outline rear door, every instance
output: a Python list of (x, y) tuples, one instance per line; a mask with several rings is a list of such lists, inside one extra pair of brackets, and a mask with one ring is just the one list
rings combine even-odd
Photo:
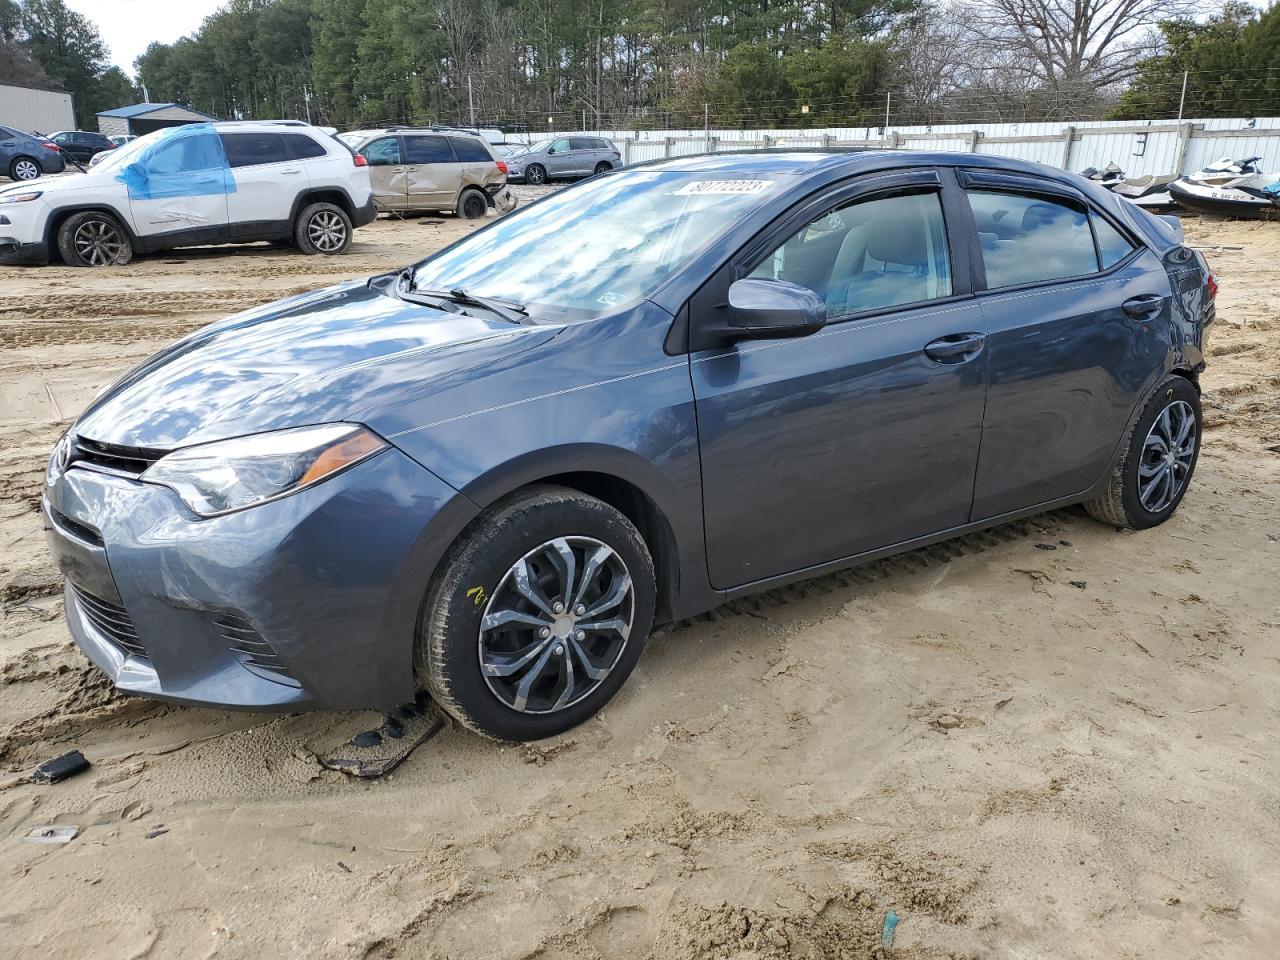
[(829, 324), (817, 334), (797, 339), (748, 341), (696, 350), (691, 358), (702, 468), (708, 563), (712, 585), (722, 590), (856, 555), (965, 524), (970, 510), (986, 389), (983, 314), (970, 295), (969, 249), (954, 221), (955, 196), (944, 200), (941, 176), (931, 169), (862, 178), (806, 203), (709, 281), (690, 302), (691, 338), (700, 324), (723, 323), (729, 284), (740, 276), (788, 281), (813, 289), (827, 304)]
[(405, 209), (408, 194), (406, 169), (403, 160), (403, 146), (398, 136), (388, 135), (370, 141), (358, 151), (367, 161), (374, 201), (379, 209), (391, 211)]
[(228, 214), (232, 239), (245, 238), (267, 233), (288, 232), (292, 227), (290, 221), (294, 200), (307, 185), (307, 179), (301, 163), (291, 158), (280, 133), (247, 131), (221, 133), (224, 149), (236, 183), (236, 190), (228, 196)]
[(975, 487), (974, 520), (980, 520), (1083, 493), (1102, 477), (1136, 407), (1165, 369), (1170, 346), (1170, 281), (1158, 257), (1073, 190), (1033, 179), (985, 172), (964, 174), (968, 202), (980, 240), (979, 283), (987, 288), (978, 297), (988, 327), (991, 376)]
[(403, 138), (407, 189), (407, 205), (409, 209), (426, 210), (453, 209), (462, 184), (462, 170), (455, 157), (447, 137), (437, 134), (405, 134)]

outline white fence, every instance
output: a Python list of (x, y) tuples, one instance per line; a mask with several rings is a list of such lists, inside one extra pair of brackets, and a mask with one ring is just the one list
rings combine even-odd
[(1125, 121), (1083, 121), (1072, 125), (1053, 122), (848, 128), (732, 130), (728, 129), (647, 131), (627, 130), (559, 131), (545, 136), (593, 135), (606, 137), (617, 143), (626, 164), (699, 153), (745, 149), (831, 147), (960, 151), (1025, 159), (1075, 171), (1117, 163), (1129, 177), (1190, 173), (1218, 159), (1261, 156), (1263, 170), (1280, 170), (1280, 118)]

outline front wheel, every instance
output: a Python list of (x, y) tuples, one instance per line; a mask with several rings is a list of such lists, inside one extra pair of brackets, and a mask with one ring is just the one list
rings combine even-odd
[(1157, 388), (1130, 430), (1121, 459), (1114, 469), (1108, 487), (1101, 496), (1084, 504), (1088, 513), (1096, 519), (1114, 526), (1140, 530), (1165, 522), (1176, 510), (1188, 487), (1197, 462), (1202, 432), (1202, 415), (1199, 395), (1193, 384), (1183, 377), (1174, 375), (1168, 378)]
[(57, 236), (58, 249), (66, 265), (81, 267), (96, 267), (127, 264), (132, 258), (132, 245), (128, 234), (118, 219), (108, 213), (96, 211), (88, 211), (71, 215), (60, 227)]
[(319, 202), (308, 206), (299, 213), (295, 226), (294, 236), (299, 249), (306, 254), (319, 255), (337, 255), (345, 252), (351, 244), (353, 228), (350, 218), (341, 208), (331, 203)]
[(656, 592), (653, 562), (642, 538), (626, 516), (602, 501), (563, 487), (540, 486), (518, 494), (483, 513), (448, 552), (428, 594), (418, 632), (416, 662), (418, 676), (438, 704), (467, 727), (498, 740), (527, 741), (555, 735), (576, 726), (601, 709), (618, 690), (636, 665), (652, 623)]
[(42, 169), (36, 161), (28, 157), (21, 156), (14, 159), (10, 165), (9, 172), (10, 178), (15, 181), (30, 181), (39, 178), (42, 173)]
[(531, 185), (543, 185), (547, 180), (547, 173), (545, 168), (541, 165), (535, 163), (528, 166), (525, 172), (525, 182)]

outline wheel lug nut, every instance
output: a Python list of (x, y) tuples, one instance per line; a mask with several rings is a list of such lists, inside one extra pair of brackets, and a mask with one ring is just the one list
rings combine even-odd
[(576, 616), (583, 616), (586, 611), (585, 605), (580, 604), (575, 608), (574, 612)]
[(553, 603), (552, 608), (555, 613), (559, 614), (564, 612), (565, 607), (563, 603), (557, 600)]
[(580, 642), (584, 641), (586, 637), (585, 631), (579, 629), (576, 634), (576, 639)]
[(549, 627), (544, 627), (539, 630), (539, 636), (544, 639), (549, 637), (551, 632)]
[(562, 655), (564, 652), (564, 646), (561, 644), (557, 644), (554, 649), (554, 653), (557, 655)]

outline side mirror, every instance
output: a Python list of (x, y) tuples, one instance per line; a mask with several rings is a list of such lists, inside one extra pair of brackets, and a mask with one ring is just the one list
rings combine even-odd
[(730, 286), (728, 294), (728, 328), (724, 331), (729, 337), (752, 338), (786, 338), (806, 336), (819, 330), (826, 324), (826, 305), (813, 290), (784, 280), (739, 279)]

